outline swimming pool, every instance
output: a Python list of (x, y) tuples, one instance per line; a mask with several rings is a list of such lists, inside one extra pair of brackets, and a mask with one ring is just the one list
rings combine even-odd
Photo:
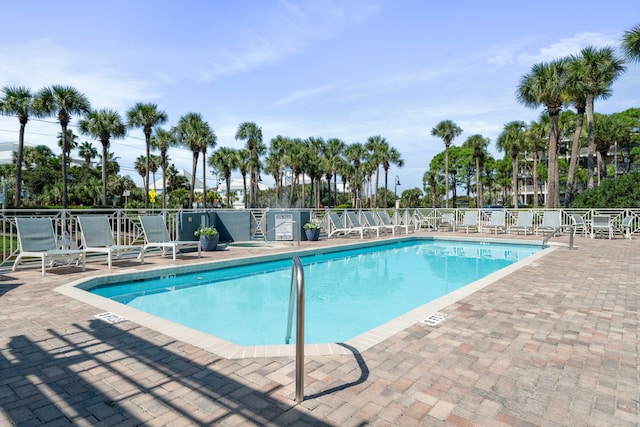
[[(481, 242), (430, 240), (416, 239), (329, 253), (302, 256), (305, 272), (306, 299), (305, 342), (310, 343), (344, 342), (422, 305), (540, 251), (540, 246)], [(179, 275), (169, 275), (124, 283), (113, 283), (90, 287), (91, 292), (172, 321), (216, 336), (243, 346), (268, 345), (285, 342), (291, 273), (291, 258), (284, 259)]]

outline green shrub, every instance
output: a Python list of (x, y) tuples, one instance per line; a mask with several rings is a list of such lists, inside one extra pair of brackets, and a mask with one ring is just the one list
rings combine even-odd
[(602, 181), (601, 185), (592, 189), (581, 192), (571, 204), (570, 208), (635, 208), (640, 207), (640, 185), (638, 185), (640, 178), (640, 173), (633, 172), (628, 174), (620, 176), (616, 179), (610, 178)]

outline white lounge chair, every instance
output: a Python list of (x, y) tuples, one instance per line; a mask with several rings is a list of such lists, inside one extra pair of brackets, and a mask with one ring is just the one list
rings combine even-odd
[(355, 229), (362, 229), (364, 233), (375, 231), (379, 237), (379, 233), (375, 226), (368, 226), (361, 223), (354, 211), (345, 211), (344, 215), (346, 216), (346, 220), (348, 225)]
[(446, 231), (450, 231), (453, 229), (454, 225), (454, 215), (451, 211), (451, 213), (443, 213), (440, 221), (437, 228), (438, 231), (444, 230)]
[(486, 226), (490, 233), (493, 231), (497, 234), (500, 232), (504, 233), (506, 230), (505, 224), (506, 216), (506, 212), (503, 210), (498, 210), (491, 212), (490, 222)]
[(78, 221), (82, 236), (82, 247), (86, 253), (103, 253), (107, 255), (107, 260), (108, 268), (111, 269), (113, 257), (119, 258), (120, 254), (131, 253), (137, 252), (138, 257), (143, 264), (144, 262), (144, 254), (142, 245), (126, 245), (116, 244), (108, 218), (102, 215), (88, 215), (86, 216), (78, 216)]
[(458, 231), (459, 229), (463, 229), (467, 234), (469, 231), (473, 231), (478, 232), (478, 215), (477, 211), (468, 211), (464, 213), (463, 220), (462, 224), (456, 224), (452, 227), (454, 231)]
[(341, 217), (335, 212), (330, 211), (327, 215), (329, 222), (328, 226), (330, 231), (329, 230), (328, 238), (341, 235), (348, 236), (351, 234), (356, 234), (360, 235), (361, 240), (364, 235), (364, 228), (355, 228), (347, 225)]
[(19, 244), (19, 252), (11, 270), (15, 271), (18, 264), (25, 258), (41, 258), (42, 275), (45, 276), (47, 263), (53, 266), (55, 261), (62, 260), (66, 260), (68, 264), (74, 261), (81, 263), (82, 271), (85, 271), (85, 258), (83, 250), (66, 248), (57, 242), (51, 219), (42, 217), (40, 218), (16, 218), (17, 235)]
[(554, 233), (561, 234), (561, 211), (544, 211), (543, 217), (542, 224), (536, 228), (536, 236), (540, 230), (543, 234), (547, 233)]
[(367, 227), (375, 227), (378, 237), (381, 230), (386, 234), (390, 230), (394, 236), (395, 234), (395, 226), (391, 225), (387, 225), (381, 222), (379, 224), (371, 211), (362, 211), (362, 214)]
[(601, 234), (608, 235), (610, 241), (613, 237), (613, 226), (611, 217), (608, 215), (595, 215), (592, 217), (591, 230), (591, 238), (594, 238), (596, 235)]
[[(409, 225), (401, 224), (394, 224), (389, 215), (387, 211), (383, 210), (381, 211), (377, 211), (377, 215), (379, 218), (381, 223), (387, 227), (391, 227), (400, 229), (404, 228), (405, 229), (405, 233), (408, 234), (410, 226)], [(394, 233), (395, 235), (395, 230)]]
[(201, 246), (199, 240), (193, 241), (176, 241), (171, 238), (168, 232), (166, 225), (162, 216), (156, 215), (145, 216), (141, 215), (139, 217), (142, 227), (145, 239), (145, 243), (142, 250), (143, 254), (148, 248), (157, 247), (162, 248), (162, 256), (171, 248), (174, 262), (179, 248), (197, 248), (198, 257), (201, 257)]
[(517, 233), (524, 232), (525, 237), (529, 231), (533, 235), (533, 212), (529, 211), (524, 212), (519, 212), (517, 215), (516, 223), (508, 228), (508, 232), (510, 235), (512, 230)]

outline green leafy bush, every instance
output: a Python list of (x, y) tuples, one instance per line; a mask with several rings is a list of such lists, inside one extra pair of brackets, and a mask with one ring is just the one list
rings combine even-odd
[(571, 204), (570, 208), (635, 208), (640, 207), (640, 185), (638, 185), (640, 178), (640, 173), (633, 172), (628, 174), (620, 176), (617, 179), (609, 178), (603, 181), (599, 187), (581, 192)]

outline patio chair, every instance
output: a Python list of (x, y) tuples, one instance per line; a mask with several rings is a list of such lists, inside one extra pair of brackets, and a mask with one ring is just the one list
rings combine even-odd
[(613, 237), (613, 226), (611, 217), (608, 215), (595, 215), (592, 217), (591, 230), (591, 238), (593, 238), (597, 235), (608, 235), (610, 241)]
[(635, 218), (635, 216), (633, 215), (629, 215), (625, 217), (624, 218), (620, 226), (620, 229), (623, 234), (624, 238), (631, 239), (631, 235), (633, 222)]
[(457, 231), (462, 228), (468, 234), (470, 230), (473, 231), (478, 232), (478, 211), (468, 211), (464, 214), (462, 223), (453, 225), (453, 230)]
[(384, 231), (385, 235), (388, 231), (392, 231), (392, 235), (395, 235), (395, 226), (391, 225), (386, 225), (383, 223), (377, 221), (374, 216), (373, 212), (369, 211), (362, 211), (362, 214), (367, 227), (375, 227), (378, 237), (380, 230)]
[(581, 233), (585, 238), (586, 236), (587, 230), (587, 226), (585, 221), (582, 215), (576, 214), (572, 214), (571, 217), (572, 226), (573, 230), (574, 237), (577, 233)]
[(454, 223), (454, 215), (451, 211), (451, 213), (443, 213), (441, 219), (440, 223), (438, 225), (437, 230), (439, 231), (443, 230), (446, 231), (450, 231), (453, 229)]
[(141, 257), (148, 248), (157, 247), (162, 248), (162, 256), (166, 255), (167, 251), (171, 248), (174, 262), (179, 248), (197, 248), (198, 257), (201, 257), (201, 246), (199, 240), (193, 241), (181, 241), (173, 240), (169, 234), (163, 217), (159, 215), (140, 215), (139, 217), (145, 239), (145, 243), (142, 249)]
[(144, 254), (142, 245), (124, 245), (116, 244), (114, 239), (109, 221), (106, 216), (96, 215), (88, 215), (86, 216), (78, 216), (78, 221), (82, 236), (82, 246), (86, 253), (103, 253), (107, 255), (107, 260), (108, 268), (111, 269), (113, 257), (119, 258), (121, 254), (137, 252), (140, 262), (144, 264)]
[(496, 235), (499, 232), (505, 233), (506, 229), (505, 224), (506, 216), (506, 212), (503, 210), (498, 210), (491, 213), (490, 221), (486, 227), (490, 231), (488, 232), (494, 231)]
[(328, 239), (329, 238), (334, 235), (341, 235), (347, 236), (351, 234), (359, 234), (361, 239), (363, 238), (365, 229), (362, 227), (358, 228), (347, 226), (339, 215), (335, 212), (330, 211), (327, 215), (329, 219), (329, 229), (331, 229), (328, 235)]
[(515, 231), (516, 233), (523, 232), (526, 237), (528, 231), (533, 235), (533, 212), (529, 211), (525, 212), (519, 212), (517, 216), (516, 223), (508, 228), (508, 233), (511, 234), (511, 231)]
[(560, 234), (561, 232), (561, 211), (544, 211), (543, 217), (542, 224), (536, 228), (536, 236), (540, 230), (544, 234), (548, 232)]
[(55, 261), (65, 260), (69, 264), (76, 260), (76, 265), (81, 263), (82, 271), (86, 271), (84, 251), (79, 249), (75, 249), (65, 248), (62, 241), (58, 243), (53, 227), (51, 218), (40, 217), (42, 218), (16, 218), (17, 235), (19, 244), (19, 251), (11, 271), (15, 271), (17, 266), (25, 258), (41, 258), (42, 276), (45, 276), (47, 263), (51, 266), (55, 266)]
[(395, 228), (401, 229), (404, 228), (406, 234), (409, 234), (409, 230), (410, 226), (409, 225), (401, 224), (394, 224), (389, 215), (387, 211), (383, 210), (379, 211), (377, 211), (377, 215), (383, 225), (389, 227), (393, 227), (394, 231), (394, 235), (395, 233)]
[(371, 226), (363, 225), (359, 220), (355, 212), (351, 211), (345, 211), (344, 215), (346, 215), (346, 221), (352, 228), (357, 229), (362, 229), (364, 233), (371, 232), (375, 231), (379, 237), (379, 232), (375, 227)]
[[(412, 219), (414, 226), (415, 231), (421, 230), (423, 228), (427, 228), (428, 230), (437, 229), (437, 227), (435, 224), (435, 218), (430, 217), (426, 215), (422, 212), (420, 210), (416, 209), (413, 214)], [(408, 235), (408, 228), (407, 233)]]

